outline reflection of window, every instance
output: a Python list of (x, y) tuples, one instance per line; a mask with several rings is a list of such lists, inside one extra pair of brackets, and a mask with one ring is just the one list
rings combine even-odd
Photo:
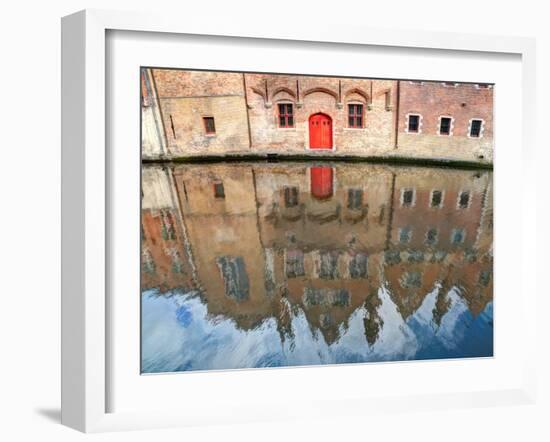
[(293, 105), (290, 103), (278, 103), (279, 119), (279, 128), (290, 128), (294, 127)]
[(292, 251), (286, 251), (285, 268), (285, 273), (288, 278), (294, 278), (300, 276), (304, 276), (304, 255), (302, 251), (298, 250)]
[(285, 207), (290, 208), (290, 207), (294, 207), (298, 205), (298, 189), (295, 187), (285, 187), (284, 190), (284, 195)]
[(441, 117), (440, 120), (440, 125), (439, 134), (442, 135), (450, 135), (451, 129), (451, 121), (452, 121), (450, 117)]
[(418, 271), (410, 271), (412, 272), (408, 272), (404, 273), (402, 277), (400, 282), (402, 287), (405, 288), (418, 288), (421, 286), (422, 280), (422, 276), (420, 272)]
[(459, 208), (463, 209), (468, 208), (470, 200), (470, 192), (468, 191), (464, 191), (460, 193), (459, 198), (458, 204)]
[(319, 277), (325, 279), (336, 279), (338, 276), (337, 268), (338, 260), (338, 252), (325, 252), (320, 254), (320, 266)]
[(479, 277), (479, 282), (482, 286), (487, 287), (490, 281), (491, 275), (491, 271), (487, 270), (483, 270), (485, 271), (481, 271)]
[(221, 273), (224, 283), (226, 296), (227, 296), (237, 301), (242, 301), (248, 299), (249, 295), (249, 282), (243, 258), (239, 256), (239, 257), (224, 256), (217, 259), (217, 263)]
[(363, 128), (363, 104), (348, 104), (348, 126), (351, 128)]
[(452, 231), (451, 238), (451, 242), (454, 244), (459, 244), (464, 242), (465, 238), (465, 232), (463, 228), (459, 228), (461, 229), (453, 229)]
[(367, 274), (368, 266), (367, 268), (368, 260), (367, 255), (362, 253), (357, 253), (351, 260), (349, 264), (349, 269), (350, 277), (353, 279), (367, 278)]
[(412, 189), (406, 189), (402, 190), (402, 198), (401, 202), (402, 206), (410, 206), (413, 204), (414, 200), (414, 190)]
[(420, 116), (418, 115), (409, 115), (408, 118), (408, 132), (417, 133), (419, 132), (419, 128)]
[(400, 228), (399, 231), (399, 242), (403, 244), (409, 243), (412, 237), (412, 230), (410, 226), (405, 226), (407, 227)]
[(361, 209), (363, 204), (363, 190), (361, 189), (348, 189), (348, 203), (347, 205), (348, 209)]
[(214, 197), (217, 198), (224, 199), (225, 197), (224, 186), (222, 182), (216, 182), (218, 183), (214, 183)]
[(470, 125), (470, 131), (469, 136), (473, 138), (478, 138), (481, 136), (482, 120), (476, 119), (472, 119)]
[(431, 207), (441, 207), (442, 205), (443, 196), (442, 191), (438, 190), (433, 190), (431, 196)]
[(172, 215), (169, 211), (165, 210), (161, 210), (160, 215), (161, 213), (162, 229), (162, 236), (164, 240), (171, 240), (175, 239), (175, 230), (174, 223)]
[(436, 228), (429, 228), (426, 234), (426, 244), (431, 245), (433, 245), (437, 243), (437, 239), (438, 233)]
[(206, 135), (207, 134), (215, 134), (216, 132), (215, 126), (214, 117), (203, 117), (203, 121)]

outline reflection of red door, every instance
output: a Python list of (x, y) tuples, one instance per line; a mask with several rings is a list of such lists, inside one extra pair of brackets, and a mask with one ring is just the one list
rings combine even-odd
[(315, 149), (332, 149), (332, 119), (327, 115), (319, 113), (312, 115), (309, 119), (309, 128), (310, 148)]
[(310, 170), (311, 192), (312, 196), (318, 199), (323, 199), (331, 197), (333, 194), (333, 169), (330, 167), (312, 167)]

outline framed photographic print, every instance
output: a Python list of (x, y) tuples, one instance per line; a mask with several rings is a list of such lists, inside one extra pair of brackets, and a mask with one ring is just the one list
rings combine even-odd
[(312, 26), (296, 30), (199, 23), (182, 25), (168, 17), (86, 10), (63, 19), (63, 423), (83, 431), (100, 431), (369, 413), (374, 410), (479, 406), (531, 402), (534, 389), (532, 345), (535, 323), (523, 313), (535, 297), (534, 281), (523, 277), (521, 266), (534, 246), (533, 209), (517, 210), (517, 201), (529, 202), (529, 173), (521, 187), (511, 177), (525, 174), (535, 155), (530, 103), (534, 96), (532, 40), (335, 27), (329, 35)]

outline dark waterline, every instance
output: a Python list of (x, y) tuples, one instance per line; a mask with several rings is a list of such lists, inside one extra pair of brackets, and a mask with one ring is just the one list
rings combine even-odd
[(358, 163), (253, 163), (169, 164), (142, 165), (142, 373), (201, 370), (493, 356), (492, 171), (464, 170)]

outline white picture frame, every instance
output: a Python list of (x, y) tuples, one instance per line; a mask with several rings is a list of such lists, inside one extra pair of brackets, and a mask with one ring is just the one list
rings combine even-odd
[[(109, 222), (111, 204), (108, 145), (109, 135), (106, 130), (106, 122), (110, 115), (107, 104), (108, 84), (106, 77), (107, 54), (106, 35), (111, 31), (162, 33), (166, 35), (194, 35), (264, 39), (287, 42), (312, 42), (385, 47), (416, 48), (444, 51), (465, 51), (476, 53), (514, 54), (521, 57), (522, 88), (521, 146), (519, 153), (523, 170), (523, 185), (518, 192), (523, 208), (516, 213), (521, 226), (520, 262), (524, 265), (535, 250), (535, 192), (535, 174), (528, 174), (536, 160), (534, 119), (535, 85), (535, 47), (533, 39), (412, 31), (394, 31), (333, 25), (292, 27), (279, 24), (240, 22), (223, 23), (194, 20), (183, 22), (178, 16), (87, 10), (62, 18), (62, 350), (62, 424), (86, 432), (209, 424), (213, 422), (245, 422), (272, 419), (323, 417), (334, 414), (335, 400), (340, 414), (362, 415), (381, 410), (392, 412), (411, 409), (436, 409), (534, 402), (535, 393), (535, 339), (526, 340), (522, 361), (522, 381), (487, 390), (480, 389), (455, 393), (433, 391), (422, 395), (394, 394), (375, 399), (366, 397), (332, 397), (326, 401), (312, 400), (309, 408), (296, 407), (255, 409), (255, 404), (242, 399), (237, 408), (252, 411), (246, 418), (220, 413), (215, 419), (199, 412), (191, 416), (180, 410), (109, 412), (108, 397), (111, 386), (108, 374), (112, 356), (108, 340), (108, 329), (112, 314), (107, 293), (110, 260), (108, 243), (112, 240)], [(536, 288), (534, 279), (521, 278), (521, 308), (535, 304)], [(526, 337), (535, 337), (536, 323), (523, 320), (522, 327)], [(285, 377), (293, 377), (293, 369), (286, 369)]]

